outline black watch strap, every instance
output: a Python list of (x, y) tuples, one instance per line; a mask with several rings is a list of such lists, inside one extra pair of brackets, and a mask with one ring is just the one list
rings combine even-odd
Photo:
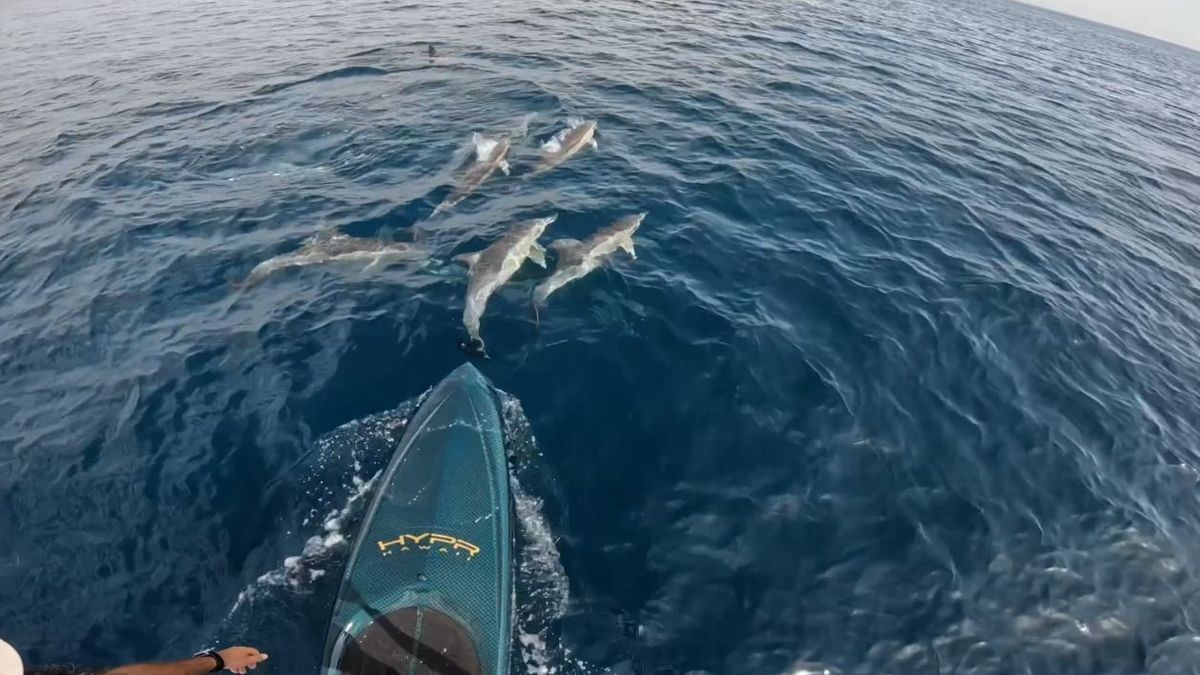
[(216, 664), (209, 672), (219, 672), (225, 668), (225, 664), (223, 658), (216, 650), (208, 649), (209, 650), (204, 650), (193, 655), (193, 658), (208, 657), (213, 659)]

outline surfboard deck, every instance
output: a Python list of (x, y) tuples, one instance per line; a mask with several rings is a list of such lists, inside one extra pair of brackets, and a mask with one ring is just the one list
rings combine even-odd
[(498, 405), (489, 381), (470, 364), (463, 364), (436, 386), (414, 415), (379, 481), (347, 564), (326, 639), (322, 673), (364, 675), (507, 675), (510, 661), (513, 589), (512, 548), (512, 501)]

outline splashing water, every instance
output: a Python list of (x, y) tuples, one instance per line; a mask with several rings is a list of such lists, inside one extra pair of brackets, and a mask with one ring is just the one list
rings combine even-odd
[(318, 523), (318, 530), (306, 539), (299, 554), (285, 557), (280, 566), (264, 573), (239, 594), (226, 619), (226, 624), (236, 623), (241, 614), (257, 615), (256, 604), (270, 605), (279, 600), (278, 593), (306, 596), (311, 594), (315, 582), (327, 576), (338, 577), (345, 562), (353, 532), (371, 495), (375, 483), (401, 437), (411, 417), (425, 395), (398, 405), (394, 410), (369, 416), (340, 426), (317, 440), (309, 462), (301, 464), (303, 473), (300, 484), (305, 497), (313, 502), (301, 524), (304, 529)]
[(561, 148), (561, 142), (567, 132), (565, 130), (557, 133), (552, 137), (543, 143), (540, 148), (544, 153), (551, 154), (558, 152)]
[(564, 671), (562, 666), (571, 662), (569, 652), (558, 643), (554, 630), (556, 623), (566, 612), (569, 601), (569, 581), (563, 567), (553, 532), (545, 515), (545, 500), (530, 490), (548, 494), (552, 491), (552, 483), (519, 400), (503, 392), (498, 392), (506, 447), (510, 463), (511, 486), (518, 523), (517, 573), (514, 609), (514, 631), (518, 649), (514, 649), (514, 670), (522, 666), (531, 675), (547, 675)]
[(567, 126), (556, 133), (541, 145), (541, 150), (546, 153), (550, 154), (558, 152), (561, 148), (562, 142), (571, 131), (585, 122), (582, 118), (574, 117), (567, 118)]
[(484, 135), (477, 132), (472, 135), (472, 143), (474, 147), (477, 162), (483, 162), (488, 160), (498, 143), (496, 139)]
[(540, 148), (544, 153), (551, 154), (558, 152), (562, 148), (562, 143), (568, 134), (587, 121), (582, 118), (576, 117), (569, 117), (567, 120), (567, 126), (557, 132), (549, 139), (542, 144)]
[(363, 480), (357, 475), (353, 477), (354, 489), (343, 508), (331, 512), (323, 519), (323, 531), (308, 538), (300, 555), (286, 557), (281, 567), (263, 574), (250, 586), (239, 594), (230, 614), (237, 612), (245, 602), (250, 602), (266, 588), (285, 586), (291, 591), (302, 592), (314, 581), (323, 577), (328, 571), (326, 567), (332, 557), (348, 540), (345, 534), (345, 526), (360, 513), (361, 509), (380, 474), (378, 470), (369, 479)]

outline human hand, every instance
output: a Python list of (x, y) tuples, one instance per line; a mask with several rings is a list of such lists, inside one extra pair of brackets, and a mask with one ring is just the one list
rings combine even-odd
[(262, 653), (255, 648), (242, 646), (229, 647), (218, 652), (224, 661), (225, 668), (231, 672), (243, 675), (249, 671), (254, 669), (262, 662), (268, 659), (268, 654)]

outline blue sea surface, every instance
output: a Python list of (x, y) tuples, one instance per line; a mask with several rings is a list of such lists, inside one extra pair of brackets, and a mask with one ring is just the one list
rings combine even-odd
[[(401, 424), (418, 395), (459, 364), (466, 272), (446, 261), (491, 243), (516, 219), (559, 213), (544, 239), (586, 236), (624, 214), (646, 211), (634, 260), (624, 255), (554, 295), (535, 321), (528, 298), (542, 271), (529, 265), (491, 301), (482, 330), (493, 358), (479, 366), (509, 398), (509, 428), (534, 471), (524, 483), (523, 610), (518, 665), (543, 673), (1177, 674), (1200, 670), (1200, 53), (1002, 0), (656, 0), (437, 2), (274, 0), (5, 0), (0, 12), (0, 631), (32, 661), (98, 665), (181, 656), (212, 642), (256, 644), (273, 656), (259, 673), (314, 673), (340, 567), (373, 472), (385, 458), (374, 423)], [(420, 240), (435, 253), (430, 265), (312, 267), (281, 272), (249, 291), (233, 288), (257, 264), (333, 227), (353, 236)], [(512, 176), (497, 175), (446, 215), (429, 218), (467, 162), (473, 132), (513, 134)], [(598, 120), (598, 147), (533, 177), (537, 148), (574, 117)]]

